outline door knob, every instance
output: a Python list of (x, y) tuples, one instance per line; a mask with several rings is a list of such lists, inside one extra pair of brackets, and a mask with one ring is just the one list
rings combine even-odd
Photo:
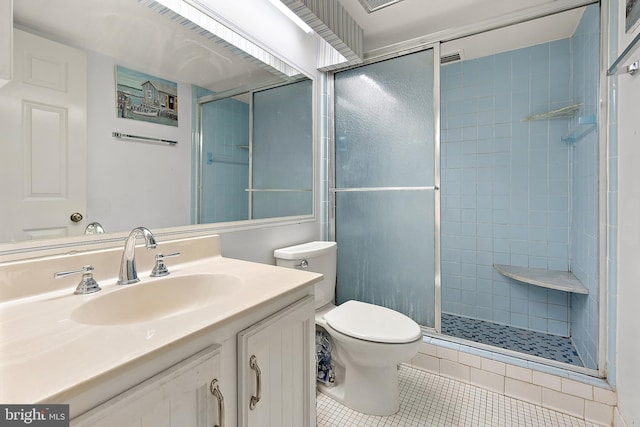
[(77, 212), (73, 213), (72, 213), (70, 217), (70, 220), (75, 223), (82, 221), (83, 217), (83, 216), (81, 213)]

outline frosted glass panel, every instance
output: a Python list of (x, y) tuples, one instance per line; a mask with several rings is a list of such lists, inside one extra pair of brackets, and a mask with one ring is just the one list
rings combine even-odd
[(253, 164), (253, 189), (311, 189), (313, 176), (312, 170), (313, 152), (312, 81), (306, 80), (301, 82), (255, 93), (253, 99), (253, 144), (252, 148)]
[[(339, 73), (335, 76), (336, 146), (336, 187), (431, 186), (434, 182), (434, 161), (433, 50), (428, 50)], [(350, 155), (342, 157), (342, 152)]]
[(253, 218), (256, 219), (303, 215), (308, 215), (313, 209), (311, 192), (291, 191), (287, 192), (253, 192)]
[(424, 326), (434, 327), (434, 190), (422, 191), (368, 192), (344, 192), (336, 194), (336, 236), (339, 258), (337, 274), (337, 299), (339, 303), (354, 299), (391, 308), (405, 314)]
[[(339, 73), (335, 76), (336, 181), (336, 207), (335, 230), (338, 246), (337, 303), (353, 299), (380, 305), (402, 312), (424, 326), (435, 327), (435, 191), (416, 188), (434, 186), (434, 72), (433, 50), (429, 50)], [(392, 191), (386, 187), (404, 187)], [(377, 191), (365, 191), (377, 187)]]

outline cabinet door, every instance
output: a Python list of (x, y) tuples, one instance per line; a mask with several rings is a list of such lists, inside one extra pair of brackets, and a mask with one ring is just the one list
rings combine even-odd
[[(188, 426), (201, 427), (222, 426), (219, 416), (224, 413), (224, 407), (220, 405), (223, 401), (217, 393), (223, 389), (217, 382), (220, 361), (219, 346), (212, 346), (187, 359), (71, 421), (71, 425), (77, 427), (127, 427), (131, 426), (142, 427), (184, 427)], [(215, 396), (212, 391), (212, 383), (219, 386)]]
[(313, 296), (308, 296), (243, 331), (238, 334), (238, 412), (239, 426), (244, 427), (268, 426), (275, 427), (294, 427), (315, 426), (315, 378), (313, 371), (315, 364), (314, 344), (315, 316)]

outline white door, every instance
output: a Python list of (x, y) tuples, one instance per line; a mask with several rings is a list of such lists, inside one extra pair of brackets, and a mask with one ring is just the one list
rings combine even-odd
[(2, 205), (0, 216), (0, 242), (7, 242), (77, 235), (84, 232), (85, 220), (74, 222), (70, 217), (76, 212), (84, 216), (86, 211), (86, 107), (87, 103), (86, 56), (84, 52), (14, 28), (14, 76), (12, 81), (0, 89), (0, 198)]
[(315, 426), (315, 354), (314, 350), (315, 312), (314, 297), (308, 296), (238, 334), (238, 369), (239, 381), (238, 414), (240, 427), (311, 427)]

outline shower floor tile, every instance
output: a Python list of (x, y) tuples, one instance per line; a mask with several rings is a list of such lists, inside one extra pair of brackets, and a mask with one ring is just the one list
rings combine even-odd
[(432, 426), (443, 427), (466, 426), (489, 427), (523, 427), (527, 426), (546, 427), (596, 427), (592, 423), (548, 409), (518, 400), (468, 384), (403, 365), (399, 371), (400, 395), (400, 410), (394, 415), (382, 417), (362, 414), (352, 410), (322, 394), (317, 394), (317, 427), (423, 427)]
[(577, 366), (584, 366), (570, 338), (547, 334), (501, 324), (443, 313), (441, 319), (441, 328), (442, 334), (464, 339), (501, 348), (515, 351)]

